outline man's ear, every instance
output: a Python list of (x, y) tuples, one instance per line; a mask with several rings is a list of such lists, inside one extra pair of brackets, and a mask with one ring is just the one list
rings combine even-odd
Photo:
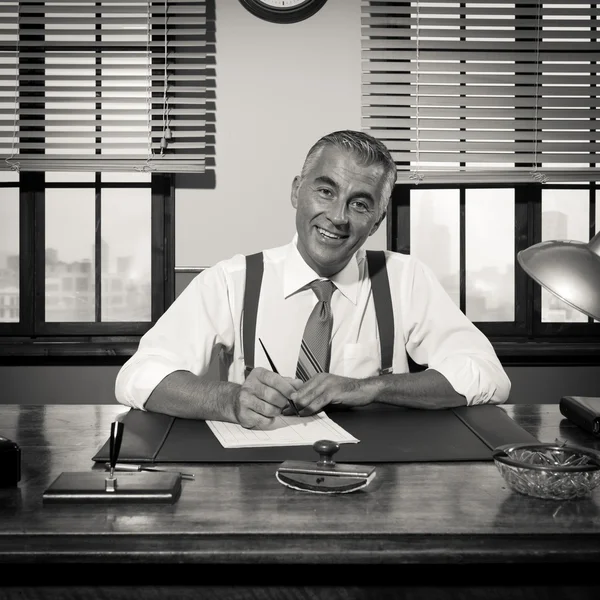
[(373, 235), (378, 229), (381, 223), (384, 219), (386, 215), (386, 211), (384, 211), (379, 219), (373, 226), (369, 234), (369, 236)]
[(298, 189), (300, 185), (300, 176), (295, 176), (292, 183), (291, 196), (291, 201), (292, 205), (296, 210), (297, 206), (297, 197)]

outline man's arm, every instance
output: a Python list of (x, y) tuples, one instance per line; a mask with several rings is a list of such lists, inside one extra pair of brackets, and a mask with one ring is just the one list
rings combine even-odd
[(146, 410), (183, 418), (207, 420), (216, 420), (237, 423), (247, 428), (265, 427), (288, 406), (288, 398), (302, 382), (284, 377), (257, 366), (250, 373), (243, 384), (206, 380), (188, 371), (175, 371), (165, 377), (154, 389), (148, 398), (145, 405)]
[(229, 382), (205, 380), (188, 371), (175, 371), (165, 377), (154, 389), (145, 403), (146, 410), (183, 418), (236, 422), (234, 406), (242, 385)]
[(361, 379), (324, 374), (313, 377), (292, 399), (308, 414), (318, 411), (328, 404), (341, 404), (357, 406), (378, 402), (413, 408), (438, 409), (475, 404), (504, 402), (509, 396), (510, 382), (489, 341), (460, 310), (449, 297), (429, 268), (417, 261), (405, 264), (405, 271), (390, 270), (390, 279), (397, 307), (403, 308), (401, 321), (405, 329), (406, 349), (403, 345), (403, 336), (396, 332), (395, 353), (406, 351), (419, 364), (428, 365), (428, 369), (418, 373), (398, 373)]
[[(120, 403), (139, 409), (147, 409), (151, 407), (159, 413), (164, 409), (179, 413), (197, 414), (205, 395), (194, 388), (201, 385), (210, 387), (212, 382), (203, 379), (210, 367), (211, 361), (220, 348), (226, 351), (233, 346), (235, 325), (228, 301), (228, 285), (224, 271), (217, 266), (205, 270), (188, 285), (159, 319), (142, 337), (137, 350), (118, 372), (115, 384), (115, 396)], [(205, 407), (206, 414), (220, 416), (228, 403), (224, 401), (220, 403), (216, 401)], [(218, 392), (209, 393), (210, 398), (218, 398)], [(148, 405), (148, 398), (156, 392), (152, 402)], [(192, 404), (185, 408), (185, 402)]]
[(350, 378), (329, 374), (318, 374), (311, 379), (297, 392), (290, 397), (297, 405), (302, 416), (316, 413), (329, 404), (349, 406), (363, 406), (375, 402), (379, 402), (404, 407), (427, 409), (442, 409), (466, 405), (466, 397), (457, 393), (445, 377), (432, 368), (418, 373), (395, 374), (359, 379)]

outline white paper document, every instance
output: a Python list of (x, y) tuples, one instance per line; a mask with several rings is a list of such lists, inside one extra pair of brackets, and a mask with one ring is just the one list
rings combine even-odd
[(351, 435), (327, 416), (323, 411), (318, 414), (306, 417), (290, 416), (283, 416), (277, 417), (268, 429), (247, 429), (237, 424), (219, 421), (205, 421), (224, 448), (229, 448), (312, 445), (316, 441), (325, 439), (340, 443), (358, 443), (358, 439)]

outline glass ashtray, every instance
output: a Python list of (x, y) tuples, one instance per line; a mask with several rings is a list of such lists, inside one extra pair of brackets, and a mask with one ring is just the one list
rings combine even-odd
[(522, 443), (520, 444), (508, 444), (497, 447), (492, 455), (497, 468), (511, 489), (522, 494), (546, 499), (561, 500), (580, 498), (590, 493), (600, 482), (600, 452), (591, 449), (558, 444), (544, 443), (534, 444)]

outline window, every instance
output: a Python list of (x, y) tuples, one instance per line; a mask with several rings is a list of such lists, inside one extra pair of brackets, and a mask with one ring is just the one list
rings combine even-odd
[(215, 74), (214, 69), (214, 0), (187, 2), (180, 0), (63, 0), (57, 1), (7, 0), (0, 4), (0, 354), (51, 355), (66, 352), (99, 355), (130, 354), (143, 334), (162, 313), (174, 297), (174, 173), (199, 173), (203, 185), (214, 185)]
[[(173, 184), (170, 175), (144, 175), (149, 181), (103, 183), (101, 173), (95, 174), (91, 182), (46, 182), (43, 173), (20, 173), (21, 183), (0, 183), (0, 239), (0, 344), (3, 354), (53, 354), (69, 350), (81, 354), (85, 345), (91, 354), (131, 353), (139, 338), (160, 315), (173, 299), (174, 279), (173, 250)], [(57, 348), (56, 341), (65, 342)]]
[(386, 142), (398, 164), (398, 179), (388, 218), (388, 244), (391, 249), (416, 255), (431, 267), (456, 303), (490, 338), (504, 361), (551, 352), (569, 357), (586, 355), (595, 364), (600, 358), (600, 324), (540, 289), (517, 264), (517, 252), (545, 239), (590, 240), (598, 231), (598, 173), (596, 155), (600, 147), (596, 125), (598, 114), (598, 5), (587, 2), (542, 1), (522, 2), (461, 2), (417, 1), (363, 2), (363, 129)]

